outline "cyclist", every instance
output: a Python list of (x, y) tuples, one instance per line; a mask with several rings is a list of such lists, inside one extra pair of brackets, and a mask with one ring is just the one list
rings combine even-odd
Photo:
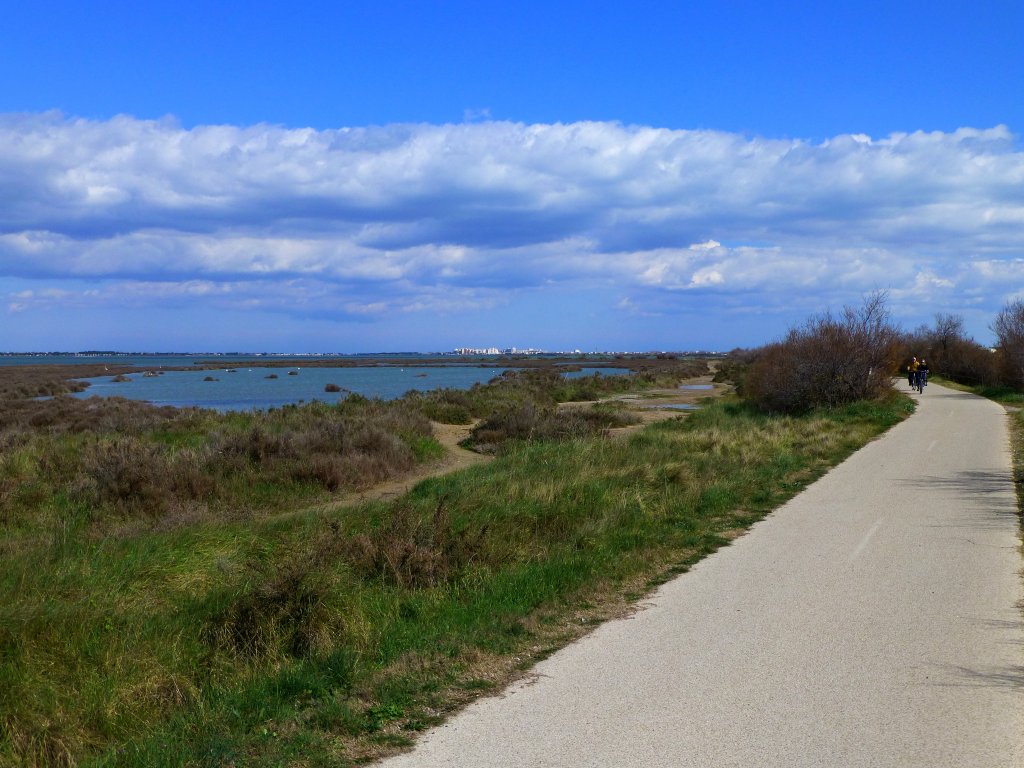
[(923, 393), (923, 389), (927, 384), (927, 380), (930, 369), (925, 359), (922, 359), (919, 364), (917, 373), (918, 387), (918, 391)]
[(912, 390), (917, 387), (917, 372), (919, 368), (919, 363), (915, 355), (907, 367), (908, 375), (908, 383)]

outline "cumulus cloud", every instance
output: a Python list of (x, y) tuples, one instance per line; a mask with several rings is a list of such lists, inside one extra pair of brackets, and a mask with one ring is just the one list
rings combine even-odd
[[(172, 120), (145, 121), (123, 116), (105, 121), (69, 119), (57, 114), (0, 115), (0, 276), (41, 282), (70, 279), (117, 287), (121, 300), (238, 302), (296, 312), (315, 304), (347, 317), (373, 317), (395, 312), (454, 312), (491, 307), (505, 294), (551, 286), (612, 286), (619, 296), (607, 309), (664, 306), (687, 296), (743, 297), (745, 303), (776, 304), (780, 293), (843, 299), (880, 287), (896, 296), (1000, 303), (1024, 271), (1024, 152), (1006, 127), (872, 137), (856, 134), (817, 143), (595, 122), (545, 125), (477, 121), (458, 125), (400, 125), (319, 131), (271, 126), (203, 126), (186, 130)], [(11, 313), (57, 298), (40, 293), (6, 299)], [(73, 300), (114, 301), (108, 287), (87, 298), (84, 290)]]

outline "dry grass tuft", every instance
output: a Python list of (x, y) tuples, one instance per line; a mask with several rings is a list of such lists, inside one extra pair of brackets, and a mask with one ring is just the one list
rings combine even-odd
[(213, 647), (252, 659), (285, 657), (304, 658), (326, 650), (334, 636), (329, 625), (339, 617), (329, 617), (323, 606), (326, 586), (318, 580), (310, 563), (296, 561), (272, 573), (254, 573), (255, 587), (236, 596), (220, 611), (211, 618), (204, 629), (204, 637)]
[(356, 572), (365, 578), (373, 579), (380, 578), (408, 589), (420, 589), (448, 582), (477, 556), (487, 532), (486, 525), (473, 535), (464, 530), (456, 532), (451, 525), (446, 502), (442, 497), (431, 516), (424, 516), (408, 503), (396, 506), (382, 525), (368, 534), (360, 534), (347, 541), (344, 547), (346, 555)]
[(17, 759), (17, 764), (26, 768), (75, 768), (79, 764), (74, 756), (82, 751), (79, 746), (69, 741), (62, 727), (55, 723), (44, 723), (33, 726), (27, 726), (5, 719), (0, 726), (0, 735), (10, 746)]

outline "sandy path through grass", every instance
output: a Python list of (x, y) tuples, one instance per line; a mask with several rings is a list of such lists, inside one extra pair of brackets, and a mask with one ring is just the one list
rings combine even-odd
[(443, 458), (424, 464), (408, 475), (376, 485), (370, 488), (346, 494), (338, 500), (338, 505), (345, 505), (394, 499), (407, 493), (417, 484), (426, 479), (447, 474), (490, 461), (494, 457), (474, 452), (462, 447), (459, 443), (468, 438), (474, 425), (455, 425), (432, 422), (434, 436), (447, 452)]
[[(460, 443), (467, 439), (476, 423), (465, 425), (455, 425), (432, 422), (433, 434), (446, 451), (446, 455), (438, 460), (424, 464), (406, 476), (388, 481), (363, 490), (348, 493), (336, 500), (336, 504), (342, 506), (375, 501), (384, 501), (397, 498), (407, 493), (421, 481), (451, 473), (492, 460), (494, 455), (481, 454), (462, 447)], [(627, 403), (641, 420), (638, 424), (609, 430), (610, 436), (623, 438), (654, 422), (685, 416), (686, 410), (675, 410), (664, 406), (681, 405), (696, 405), (704, 398), (720, 396), (731, 390), (730, 385), (714, 384), (712, 390), (661, 389), (615, 396), (609, 400)], [(712, 385), (712, 375), (685, 380), (682, 385)], [(600, 401), (561, 403), (560, 408), (587, 408)]]

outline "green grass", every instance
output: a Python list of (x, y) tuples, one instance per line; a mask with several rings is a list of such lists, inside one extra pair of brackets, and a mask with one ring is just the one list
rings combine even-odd
[(932, 376), (929, 380), (950, 388), (972, 393), (987, 398), (1004, 405), (1017, 406), (1024, 405), (1024, 392), (1010, 387), (1002, 386), (976, 385), (967, 385), (952, 381), (940, 376)]
[(910, 411), (909, 399), (895, 398), (883, 404), (853, 406), (796, 418), (768, 417), (737, 402), (709, 402), (688, 417), (656, 423), (624, 440), (590, 437), (567, 442), (512, 442), (493, 463), (420, 483), (407, 497), (391, 504), (204, 521), (167, 530), (145, 529), (131, 536), (98, 536), (76, 516), (89, 512), (55, 503), (32, 532), (3, 540), (0, 588), (7, 597), (0, 608), (0, 764), (109, 766), (252, 765), (345, 765), (401, 747), (444, 713), (507, 679), (717, 548)]

